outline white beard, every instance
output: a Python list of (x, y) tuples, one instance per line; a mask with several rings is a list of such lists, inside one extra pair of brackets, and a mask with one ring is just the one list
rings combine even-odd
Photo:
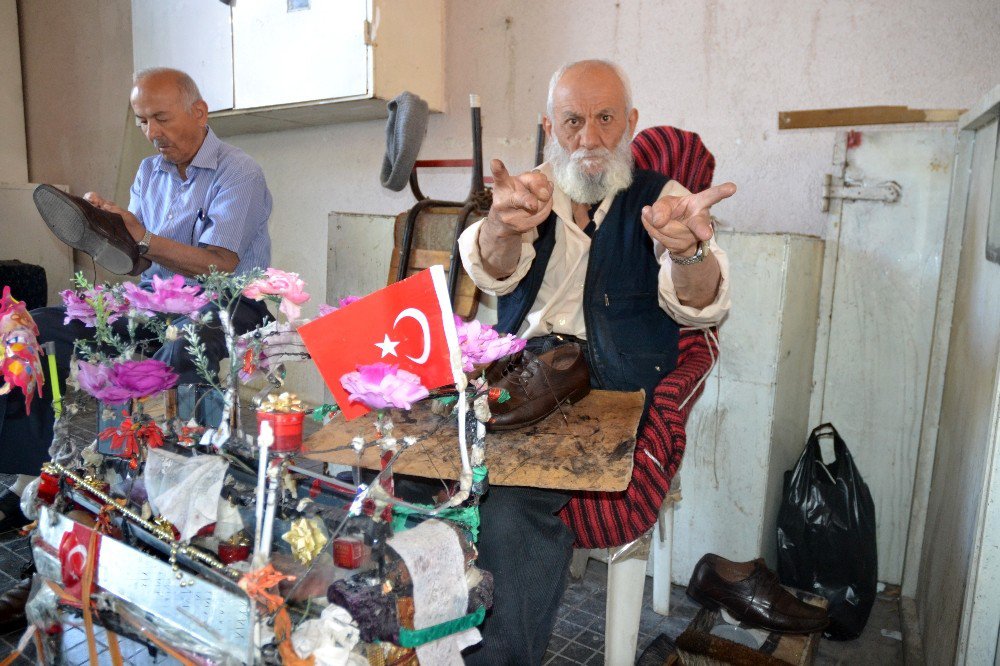
[[(591, 204), (599, 203), (609, 196), (628, 188), (632, 181), (633, 157), (631, 150), (630, 132), (626, 132), (613, 152), (606, 148), (602, 148), (591, 150), (579, 149), (570, 154), (554, 139), (545, 148), (545, 159), (552, 167), (556, 185), (576, 203)], [(588, 173), (583, 167), (584, 160), (600, 159), (603, 163), (603, 168), (597, 173)]]

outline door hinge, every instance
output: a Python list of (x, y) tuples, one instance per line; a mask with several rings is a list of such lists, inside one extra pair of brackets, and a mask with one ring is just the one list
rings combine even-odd
[(859, 200), (893, 203), (899, 201), (901, 194), (901, 186), (894, 181), (888, 181), (872, 186), (857, 185), (847, 182), (841, 185), (833, 185), (833, 175), (827, 173), (824, 178), (822, 211), (827, 213), (831, 199), (836, 199), (852, 201)]

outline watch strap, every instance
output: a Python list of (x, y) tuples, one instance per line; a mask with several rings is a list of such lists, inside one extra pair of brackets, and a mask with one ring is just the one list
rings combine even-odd
[(696, 253), (688, 257), (684, 257), (672, 254), (668, 250), (668, 255), (673, 263), (679, 265), (691, 265), (699, 263), (703, 261), (709, 252), (708, 243), (707, 241), (699, 241)]

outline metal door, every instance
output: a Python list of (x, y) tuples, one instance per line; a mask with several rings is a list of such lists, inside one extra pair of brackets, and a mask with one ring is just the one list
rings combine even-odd
[(829, 210), (810, 424), (832, 422), (845, 439), (873, 495), (877, 513), (879, 579), (893, 584), (901, 582), (933, 333), (956, 138), (954, 129), (922, 129), (918, 130), (853, 132), (838, 134), (833, 173), (825, 186)]

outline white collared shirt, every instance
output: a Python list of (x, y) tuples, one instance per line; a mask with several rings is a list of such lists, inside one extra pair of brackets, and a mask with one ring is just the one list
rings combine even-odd
[[(519, 337), (530, 338), (552, 333), (573, 335), (582, 339), (587, 338), (583, 310), (583, 294), (591, 240), (574, 221), (571, 199), (556, 186), (553, 193), (553, 210), (558, 217), (555, 229), (555, 245), (538, 293), (518, 333)], [(716, 325), (724, 319), (731, 307), (728, 258), (712, 237), (710, 247), (720, 265), (721, 279), (715, 301), (703, 308), (682, 305), (676, 294), (671, 271), (673, 266), (662, 244), (654, 240), (654, 253), (659, 263), (658, 288), (660, 306), (681, 326), (707, 327)], [(510, 276), (502, 280), (491, 277), (484, 269), (479, 247), (479, 232), (484, 220), (479, 220), (464, 231), (459, 240), (460, 253), (465, 269), (479, 288), (488, 293), (502, 295), (512, 292), (528, 272), (535, 256), (533, 244), (539, 235), (536, 228), (522, 235), (520, 257), (516, 268)], [(690, 193), (676, 181), (668, 181), (659, 196), (682, 196)], [(613, 195), (603, 200), (594, 215), (594, 223), (600, 227), (614, 199)], [(546, 164), (538, 168), (552, 181), (551, 168)]]

